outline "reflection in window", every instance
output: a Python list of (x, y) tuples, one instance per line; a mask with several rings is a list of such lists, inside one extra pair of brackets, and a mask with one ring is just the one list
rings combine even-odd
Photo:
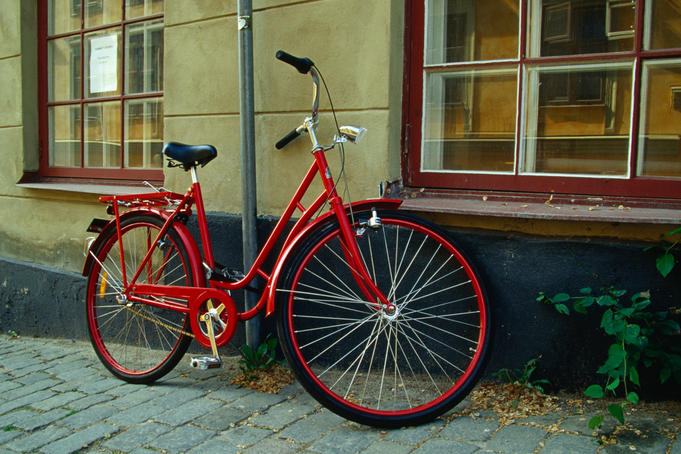
[(526, 100), (527, 106), (524, 171), (542, 173), (610, 175), (627, 175), (628, 163), (632, 64), (608, 64), (610, 65), (533, 68), (529, 71)]
[(513, 170), (515, 141), (516, 101), (517, 79), (515, 71), (501, 70), (449, 73), (434, 73), (429, 76), (424, 125), (424, 150), (422, 168), (426, 170), (481, 171), (509, 172)]
[(85, 117), (84, 121), (85, 131), (85, 151), (84, 156), (85, 158), (84, 167), (121, 167), (120, 148), (120, 102), (106, 102), (104, 103), (93, 103), (85, 105)]
[(162, 168), (163, 124), (163, 100), (131, 100), (126, 103), (125, 144), (125, 166), (131, 168)]
[(61, 167), (72, 167), (81, 165), (80, 142), (81, 135), (80, 128), (80, 110), (79, 106), (67, 106), (56, 106), (48, 109), (48, 113), (49, 135), (50, 139), (49, 146), (50, 150), (49, 159), (50, 166)]
[(479, 60), (494, 60), (516, 58), (518, 55), (519, 1), (477, 0), (429, 0), (428, 5), (428, 17), (426, 59), (427, 64), (439, 64)]
[(559, 56), (626, 51), (633, 51), (633, 42), (635, 18), (635, 2), (628, 0), (587, 0), (551, 1), (546, 0), (532, 2), (530, 22), (531, 26), (529, 47), (531, 56)]
[(681, 176), (681, 59), (671, 61), (649, 62), (644, 66), (643, 79), (641, 90), (641, 120), (639, 144), (638, 174), (648, 176)]
[(146, 22), (129, 26), (126, 33), (126, 67), (127, 71), (126, 88), (126, 94), (146, 93), (162, 91), (163, 71), (162, 59), (163, 55), (163, 34), (162, 21)]
[(681, 5), (678, 0), (656, 0), (646, 2), (644, 37), (644, 48), (649, 49), (662, 49), (677, 48), (681, 47)]

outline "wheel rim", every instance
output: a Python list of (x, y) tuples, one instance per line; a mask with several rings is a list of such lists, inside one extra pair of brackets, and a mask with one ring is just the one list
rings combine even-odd
[(482, 358), (487, 331), (487, 311), (481, 286), (469, 264), (449, 242), (432, 230), (406, 220), (383, 218), (383, 228), (367, 233), (356, 241), (370, 275), (397, 310), (393, 315), (379, 309), (365, 299), (344, 263), (337, 230), (326, 235), (305, 256), (293, 279), (287, 306), (287, 325), (294, 353), (306, 373), (327, 397), (343, 406), (365, 413), (386, 416), (412, 415), (424, 411), (431, 411), (467, 387)]
[[(94, 279), (90, 279), (88, 293), (88, 319), (91, 336), (97, 350), (105, 363), (121, 374), (131, 376), (144, 376), (152, 374), (166, 364), (183, 340), (182, 331), (187, 331), (189, 325), (187, 315), (146, 305), (127, 302), (122, 292), (123, 284), (118, 238), (115, 233), (101, 250), (95, 261), (93, 273)], [(170, 235), (165, 236), (153, 254), (150, 263), (138, 279), (137, 283), (153, 283), (169, 285), (191, 285), (192, 280), (188, 270), (187, 261)], [(158, 235), (159, 227), (152, 223), (135, 222), (122, 227), (122, 241), (125, 253), (127, 279), (133, 276), (152, 242)]]

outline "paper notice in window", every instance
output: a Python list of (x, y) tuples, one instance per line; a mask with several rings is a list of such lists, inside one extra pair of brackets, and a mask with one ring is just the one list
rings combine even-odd
[(90, 39), (90, 93), (99, 93), (117, 91), (117, 49), (118, 39), (117, 35), (113, 34)]

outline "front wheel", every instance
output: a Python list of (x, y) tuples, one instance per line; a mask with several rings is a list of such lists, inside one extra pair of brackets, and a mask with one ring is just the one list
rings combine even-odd
[(389, 313), (367, 300), (356, 280), (344, 252), (340, 229), (334, 219), (312, 233), (294, 255), (278, 289), (278, 333), (286, 358), (304, 387), (327, 408), (351, 420), (368, 425), (391, 427), (422, 424), (449, 410), (468, 393), (482, 368), (490, 337), (490, 312), (482, 283), (468, 260), (443, 230), (419, 218), (397, 212), (378, 212), (383, 225), (375, 229), (360, 227), (371, 214), (361, 213), (355, 216), (359, 224), (352, 227), (358, 233), (355, 239), (369, 274), (382, 292), (396, 308), (395, 313)]

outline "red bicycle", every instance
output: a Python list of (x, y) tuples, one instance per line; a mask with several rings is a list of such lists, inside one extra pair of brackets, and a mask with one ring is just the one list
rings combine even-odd
[[(225, 268), (214, 261), (197, 170), (218, 156), (214, 146), (166, 143), (163, 152), (171, 165), (191, 172), (192, 184), (184, 195), (163, 190), (157, 193), (100, 197), (113, 220), (94, 219), (88, 230), (100, 233), (88, 248), (83, 274), (88, 277), (86, 307), (89, 335), (99, 359), (115, 376), (132, 383), (150, 383), (170, 371), (183, 356), (193, 337), (213, 354), (191, 359), (192, 365), (205, 369), (222, 365), (217, 350), (231, 339), (240, 320), (248, 320), (264, 309), (268, 316), (276, 314), (278, 339), (290, 367), (307, 391), (329, 409), (349, 419), (374, 426), (393, 427), (425, 423), (450, 409), (468, 393), (481, 371), (490, 339), (490, 311), (483, 286), (471, 263), (442, 228), (398, 209), (402, 201), (382, 198), (344, 204), (336, 189), (339, 178), (333, 179), (324, 153), (338, 146), (344, 158), (343, 142), (358, 142), (363, 128), (339, 127), (331, 145), (323, 146), (316, 137), (320, 74), (312, 61), (279, 51), (276, 57), (312, 77), (314, 92), (312, 115), (275, 145), (280, 149), (304, 132), (311, 138), (314, 161), (252, 266), (245, 274)], [(257, 276), (267, 282), (255, 308), (239, 313), (230, 291), (248, 288)], [(301, 204), (302, 198), (318, 174), (325, 188), (307, 208)], [(195, 206), (203, 254), (185, 225)], [(262, 267), (280, 237), (286, 237), (270, 271)], [(284, 233), (296, 210), (301, 214), (291, 229)]]

